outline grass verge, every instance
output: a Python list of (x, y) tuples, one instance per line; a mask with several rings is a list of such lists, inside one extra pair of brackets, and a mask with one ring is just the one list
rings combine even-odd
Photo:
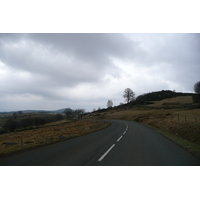
[[(139, 108), (135, 107), (130, 109), (124, 110), (107, 110), (107, 112), (102, 113), (98, 113), (87, 115), (92, 119), (109, 119), (124, 120), (137, 122), (152, 128), (167, 138), (186, 149), (188, 151), (200, 159), (200, 131), (199, 133), (200, 127), (200, 109), (168, 109), (164, 110), (160, 109)], [(169, 133), (171, 129), (172, 134)]]
[(52, 126), (41, 127), (30, 130), (26, 130), (17, 132), (13, 132), (0, 135), (0, 156), (6, 156), (11, 154), (16, 153), (43, 146), (55, 143), (61, 141), (69, 139), (83, 135), (91, 133), (96, 131), (101, 130), (109, 126), (110, 124), (109, 122), (101, 121), (89, 121), (81, 120), (79, 121), (61, 124), (60, 123), (56, 124), (58, 125), (52, 124)]
[(153, 129), (164, 136), (165, 137), (182, 147), (191, 153), (195, 156), (200, 159), (200, 146), (182, 138), (181, 138), (174, 134), (170, 134), (170, 133), (164, 130), (162, 130), (158, 128), (151, 125), (145, 124), (142, 125), (148, 126), (148, 127)]

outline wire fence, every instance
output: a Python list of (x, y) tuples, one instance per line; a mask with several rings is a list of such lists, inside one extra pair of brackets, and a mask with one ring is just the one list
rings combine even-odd
[(176, 115), (172, 115), (173, 122), (178, 123), (189, 123), (198, 125), (200, 122), (200, 117), (196, 115), (188, 115), (174, 114)]
[(175, 134), (183, 138), (196, 143), (200, 144), (200, 117), (199, 115), (195, 115), (177, 114), (169, 114), (165, 121), (167, 126), (170, 133), (171, 134)]
[(185, 105), (169, 106), (171, 105), (167, 106), (158, 106), (142, 105), (135, 105), (135, 107), (142, 108), (157, 109), (161, 110), (176, 109), (182, 109), (180, 108), (189, 109), (196, 109), (200, 108), (200, 105), (198, 104), (190, 105), (192, 104), (183, 104)]

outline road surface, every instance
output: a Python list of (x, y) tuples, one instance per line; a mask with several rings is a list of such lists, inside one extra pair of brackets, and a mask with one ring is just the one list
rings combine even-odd
[(89, 134), (79, 137), (42, 147), (0, 159), (0, 165), (5, 166), (191, 166), (200, 165), (200, 160), (195, 157), (178, 145), (172, 142), (157, 132), (141, 124), (133, 122), (120, 120), (109, 120), (112, 124), (108, 128)]

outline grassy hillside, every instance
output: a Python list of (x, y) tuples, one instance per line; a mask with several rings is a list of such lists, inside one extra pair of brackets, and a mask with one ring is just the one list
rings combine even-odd
[(65, 119), (66, 120), (61, 120), (59, 121), (46, 124), (37, 128), (32, 129), (28, 130), (12, 132), (3, 134), (0, 135), (0, 156), (1, 156), (15, 152), (32, 148), (45, 145), (63, 140), (75, 137), (93, 132), (104, 128), (108, 126), (109, 124), (108, 122), (96, 121), (82, 121), (82, 120), (74, 122), (69, 122), (69, 121)]
[(179, 96), (181, 97), (177, 97), (166, 99), (159, 101), (153, 101), (152, 104), (153, 102), (152, 106), (155, 106), (160, 107), (166, 104), (166, 103), (170, 105), (170, 104), (173, 105), (181, 105), (188, 104), (192, 104), (193, 102), (192, 96)]
[(136, 105), (132, 107), (124, 107), (122, 108), (118, 107), (101, 112), (97, 112), (89, 114), (84, 118), (101, 119), (114, 119), (134, 121), (150, 126), (166, 136), (167, 137), (186, 148), (200, 158), (200, 109), (191, 109), (187, 107), (186, 108), (172, 109), (166, 109), (164, 106), (161, 110), (155, 107), (162, 107), (163, 103), (183, 105), (188, 104), (192, 104), (192, 96), (182, 96), (180, 97), (176, 97), (163, 100), (159, 101), (152, 102), (153, 104), (146, 106), (141, 107)]

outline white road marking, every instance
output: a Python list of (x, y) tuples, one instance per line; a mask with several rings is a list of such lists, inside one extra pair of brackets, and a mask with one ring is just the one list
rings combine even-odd
[(101, 156), (98, 160), (98, 161), (102, 161), (105, 156), (110, 152), (108, 151), (112, 151), (110, 150), (116, 145), (114, 144)]
[(119, 142), (120, 140), (123, 136), (122, 136), (116, 141)]
[[(98, 161), (102, 161), (104, 158), (111, 150), (115, 145), (114, 143), (102, 156), (98, 159)], [(116, 141), (119, 142), (123, 136), (127, 131), (128, 130), (128, 126), (125, 122), (126, 126), (126, 129), (122, 136)]]
[(128, 130), (128, 126), (125, 122), (126, 126), (126, 132)]
[(125, 122), (126, 126), (126, 129), (124, 133), (122, 134), (125, 134), (126, 133), (128, 129), (128, 126)]

